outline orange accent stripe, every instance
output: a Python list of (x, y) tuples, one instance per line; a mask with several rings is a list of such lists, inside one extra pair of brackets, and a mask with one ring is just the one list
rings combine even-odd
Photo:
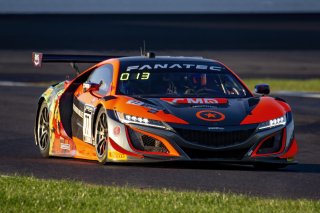
[(271, 120), (278, 117), (284, 116), (286, 112), (283, 107), (280, 107), (277, 101), (272, 97), (261, 97), (259, 102), (256, 107), (252, 110), (250, 114), (245, 117), (241, 122), (240, 124), (242, 125), (247, 124), (259, 123)]

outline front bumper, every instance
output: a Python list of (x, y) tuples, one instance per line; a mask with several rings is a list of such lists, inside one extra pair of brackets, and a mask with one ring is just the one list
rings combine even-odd
[[(257, 131), (257, 125), (250, 125), (234, 127), (224, 127), (222, 131), (230, 131), (250, 129), (254, 129), (251, 135), (245, 140), (240, 143), (238, 143), (214, 147), (207, 144), (198, 144), (184, 138), (176, 131), (172, 131), (150, 127), (134, 124), (129, 124), (125, 125), (115, 120), (110, 119), (109, 124), (109, 133), (114, 126), (120, 126), (122, 130), (121, 138), (117, 139), (111, 134), (108, 148), (127, 155), (125, 159), (120, 162), (151, 162), (174, 161), (204, 161), (221, 162), (243, 164), (255, 164), (259, 163), (278, 164), (296, 164), (293, 158), (297, 151), (297, 147), (293, 132), (294, 128), (293, 124), (293, 120), (287, 123), (285, 127), (278, 127), (262, 131)], [(139, 134), (146, 134), (147, 136), (163, 143), (167, 150), (162, 152), (144, 150), (134, 145), (132, 136), (128, 130), (139, 131)], [(273, 153), (262, 154), (257, 154), (257, 149), (261, 144), (261, 142), (279, 131), (283, 134), (281, 150)], [(178, 129), (209, 131), (207, 127), (203, 127), (195, 126), (170, 124), (173, 130)], [(117, 159), (109, 159), (109, 161), (120, 161)], [(117, 147), (121, 147), (120, 151)], [(173, 149), (175, 153), (171, 153)]]

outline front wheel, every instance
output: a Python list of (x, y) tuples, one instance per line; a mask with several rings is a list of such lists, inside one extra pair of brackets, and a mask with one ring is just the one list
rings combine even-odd
[(107, 155), (108, 147), (107, 149), (108, 143), (108, 135), (107, 116), (106, 111), (104, 108), (100, 108), (100, 109), (97, 115), (95, 125), (95, 138), (94, 136), (95, 143), (96, 153), (99, 163), (104, 164), (107, 162)]
[(49, 117), (49, 112), (48, 107), (45, 101), (43, 101), (40, 107), (37, 119), (36, 120), (36, 128), (35, 135), (38, 147), (39, 147), (40, 152), (43, 157), (49, 157), (50, 140), (50, 136)]

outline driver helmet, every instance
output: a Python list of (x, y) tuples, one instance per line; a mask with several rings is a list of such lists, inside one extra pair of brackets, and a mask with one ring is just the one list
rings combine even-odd
[(193, 74), (191, 77), (192, 84), (196, 87), (203, 87), (207, 85), (207, 77), (205, 73), (200, 73), (198, 74)]

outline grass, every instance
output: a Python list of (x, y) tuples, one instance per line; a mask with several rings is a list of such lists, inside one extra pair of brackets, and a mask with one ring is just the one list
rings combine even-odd
[(320, 79), (309, 79), (303, 80), (283, 79), (271, 79), (265, 78), (267, 79), (243, 79), (245, 83), (246, 83), (250, 90), (253, 90), (254, 86), (258, 84), (265, 83), (270, 85), (271, 91), (271, 92), (280, 91), (291, 91), (312, 92), (319, 92), (320, 90)]
[(319, 212), (320, 206), (320, 201), (261, 198), (251, 196), (239, 195), (228, 193), (185, 191), (176, 191), (164, 189), (140, 189), (127, 187), (105, 186), (100, 186), (71, 181), (41, 180), (30, 177), (8, 176), (0, 176), (0, 212), (209, 212), (304, 212)]

